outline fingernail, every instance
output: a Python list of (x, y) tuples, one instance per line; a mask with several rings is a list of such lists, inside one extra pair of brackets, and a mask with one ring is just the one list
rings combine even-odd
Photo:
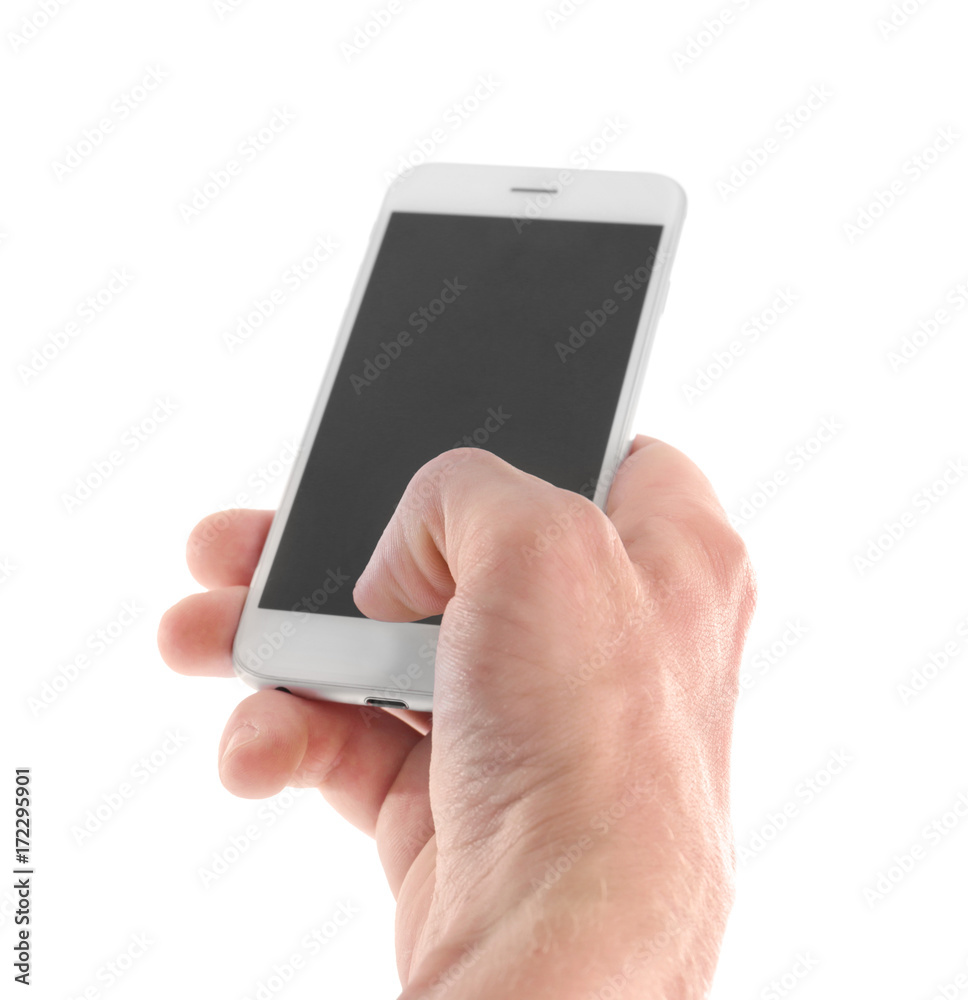
[(241, 747), (255, 741), (259, 736), (259, 732), (257, 728), (249, 724), (241, 724), (233, 733), (223, 752), (223, 759), (229, 756)]

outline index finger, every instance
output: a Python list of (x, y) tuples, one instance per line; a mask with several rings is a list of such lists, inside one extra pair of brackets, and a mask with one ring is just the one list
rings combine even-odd
[(620, 535), (631, 560), (648, 569), (674, 543), (679, 546), (686, 540), (710, 548), (732, 544), (733, 539), (738, 540), (708, 478), (683, 452), (655, 438), (639, 435), (633, 442), (628, 455), (615, 475), (606, 504), (606, 513)]

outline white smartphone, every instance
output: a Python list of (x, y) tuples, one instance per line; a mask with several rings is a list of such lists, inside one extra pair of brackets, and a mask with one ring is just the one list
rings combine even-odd
[(365, 619), (353, 603), (352, 590), (411, 478), (428, 460), (458, 445), (486, 448), (515, 466), (604, 506), (611, 478), (629, 449), (630, 430), (652, 338), (669, 286), (669, 271), (685, 213), (685, 193), (671, 178), (645, 173), (435, 164), (420, 166), (387, 191), (301, 447), (259, 561), (235, 637), (233, 659), (237, 675), (256, 688), (282, 688), (301, 696), (391, 708), (431, 710), (439, 616), (410, 624)]

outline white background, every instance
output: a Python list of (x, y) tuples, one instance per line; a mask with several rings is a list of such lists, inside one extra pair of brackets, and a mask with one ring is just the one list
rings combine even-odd
[[(968, 818), (950, 810), (967, 787), (965, 722), (968, 615), (965, 443), (966, 299), (953, 290), (968, 279), (968, 115), (964, 50), (968, 13), (958, 0), (930, 0), (888, 34), (889, 0), (646, 4), (623, 0), (589, 0), (554, 25), (548, 3), (496, 0), (485, 5), (413, 0), (358, 54), (342, 50), (376, 4), (242, 1), (219, 12), (211, 2), (75, 0), (25, 41), (23, 17), (43, 23), (42, 4), (12, 0), (2, 9), (0, 248), (3, 336), (4, 515), (0, 529), (6, 694), (3, 700), (4, 823), (12, 823), (12, 768), (33, 767), (35, 996), (251, 997), (279, 964), (303, 954), (306, 967), (275, 997), (394, 997), (398, 988), (392, 949), (393, 906), (372, 843), (332, 813), (315, 792), (277, 799), (275, 811), (230, 796), (217, 781), (216, 750), (225, 717), (247, 691), (237, 680), (187, 679), (166, 669), (155, 649), (156, 622), (168, 605), (198, 588), (183, 565), (185, 539), (198, 518), (247, 494), (251, 506), (274, 507), (286, 475), (258, 479), (303, 431), (377, 208), (391, 176), (440, 128), (432, 160), (565, 167), (615, 119), (623, 133), (599, 148), (595, 168), (666, 172), (685, 186), (691, 202), (667, 308), (658, 333), (635, 428), (675, 443), (707, 472), (731, 513), (757, 503), (742, 529), (757, 570), (761, 595), (744, 665), (749, 686), (738, 708), (734, 765), (735, 830), (746, 857), (713, 997), (924, 997), (968, 970)], [(341, 247), (235, 352), (222, 337), (323, 236)], [(192, 222), (178, 210), (279, 108), (296, 117)], [(63, 497), (116, 448), (124, 458), (101, 487), (69, 511)], [(302, 941), (348, 900), (360, 913), (313, 958)], [(119, 268), (133, 277), (90, 324), (76, 311)], [(105, 115), (114, 129), (61, 177), (54, 166)], [(498, 86), (456, 129), (447, 117), (484, 76)], [(748, 327), (783, 290), (797, 302), (754, 342)], [(160, 399), (177, 407), (133, 452), (124, 444)], [(140, 611), (100, 655), (88, 639), (119, 616), (126, 601)], [(11, 876), (0, 887), (4, 978), (11, 976)], [(940, 308), (948, 317), (901, 365), (890, 358)], [(166, 79), (122, 118), (117, 105), (154, 68)], [(814, 92), (829, 94), (790, 131), (779, 124)], [(870, 891), (903, 854), (913, 862), (875, 899)], [(236, 862), (206, 887), (199, 872), (227, 852)], [(944, 128), (957, 133), (951, 148), (915, 161)], [(870, 204), (880, 217), (858, 236), (847, 229)], [(53, 356), (40, 374), (23, 374), (44, 344)], [(80, 327), (61, 351), (49, 346), (71, 319)], [(99, 806), (105, 822), (80, 841), (77, 832)], [(133, 793), (115, 811), (104, 804), (126, 781)], [(67, 683), (65, 666), (85, 652), (90, 664)], [(896, 180), (905, 186), (887, 210), (876, 203)], [(734, 341), (743, 349), (725, 371), (714, 366)], [(147, 935), (148, 951), (131, 962), (132, 935)], [(258, 836), (239, 854), (231, 846), (251, 826)], [(905, 700), (898, 689), (919, 675), (923, 689)], [(733, 12), (716, 37), (702, 21)], [(756, 150), (739, 185), (721, 186)], [(835, 752), (850, 759), (837, 775), (825, 769)], [(687, 399), (704, 370), (711, 387)], [(946, 669), (929, 666), (950, 642)], [(106, 963), (128, 967), (113, 983)]]

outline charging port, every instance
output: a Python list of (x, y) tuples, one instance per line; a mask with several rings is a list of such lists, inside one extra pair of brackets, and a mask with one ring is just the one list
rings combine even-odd
[(369, 697), (365, 699), (365, 705), (373, 707), (378, 707), (402, 709), (407, 709), (407, 705), (404, 701)]

